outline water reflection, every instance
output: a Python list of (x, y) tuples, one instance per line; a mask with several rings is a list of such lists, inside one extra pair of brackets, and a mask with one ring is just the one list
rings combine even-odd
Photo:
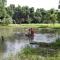
[(47, 33), (49, 34), (46, 33), (44, 34), (35, 34), (34, 40), (32, 41), (36, 42), (40, 42), (51, 43), (56, 41), (57, 37), (55, 34), (53, 34)]
[(0, 38), (0, 52), (5, 52), (6, 48), (6, 43), (5, 45), (4, 37), (2, 35)]
[(0, 38), (0, 60), (2, 60), (3, 56), (6, 51), (7, 46), (6, 45), (5, 40), (4, 42), (4, 37), (2, 35)]

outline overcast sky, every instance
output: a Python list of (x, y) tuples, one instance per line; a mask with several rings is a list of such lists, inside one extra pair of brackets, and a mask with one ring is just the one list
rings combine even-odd
[(7, 0), (7, 6), (9, 6), (11, 4), (15, 4), (17, 7), (19, 3), (20, 6), (25, 6), (34, 7), (35, 9), (38, 8), (43, 8), (47, 10), (53, 8), (58, 9), (58, 6), (59, 0)]

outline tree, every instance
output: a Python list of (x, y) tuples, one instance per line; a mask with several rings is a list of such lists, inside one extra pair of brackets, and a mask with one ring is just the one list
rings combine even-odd
[(0, 4), (1, 2), (0, 7), (0, 20), (6, 21), (4, 19), (8, 20), (7, 19), (7, 16), (9, 18), (10, 16), (13, 20), (13, 22), (18, 24), (23, 23), (54, 23), (58, 21), (60, 22), (60, 13), (57, 13), (59, 12), (54, 9), (46, 10), (43, 8), (37, 8), (35, 12), (34, 7), (29, 8), (28, 6), (23, 6), (22, 8), (19, 4), (16, 8), (14, 4), (9, 5), (11, 6), (5, 7), (6, 3), (6, 0), (0, 0)]
[(15, 5), (13, 4), (9, 4), (11, 5), (7, 7), (6, 10), (8, 14), (12, 17), (13, 17), (13, 15), (15, 12)]
[(37, 8), (34, 16), (32, 22), (35, 23), (40, 23), (41, 21), (41, 14), (40, 9)]
[(40, 17), (42, 16), (40, 11), (41, 10), (37, 8), (35, 14), (35, 16)]
[(6, 25), (14, 23), (13, 22), (13, 21), (11, 17), (7, 18), (4, 18), (2, 22), (2, 25)]
[(3, 23), (3, 19), (8, 16), (6, 10), (5, 11), (6, 0), (0, 0), (0, 15), (1, 25)]
[(29, 7), (27, 6), (23, 6), (22, 9), (22, 17), (24, 18), (24, 22), (29, 23), (29, 20), (28, 22), (29, 18), (29, 13), (30, 15)]
[(53, 24), (56, 23), (57, 19), (57, 11), (54, 9), (50, 9), (50, 19)]
[(56, 11), (58, 12), (57, 16), (57, 20), (60, 24), (60, 11)]
[(31, 22), (32, 23), (40, 23), (41, 22), (41, 18), (40, 17), (36, 17), (36, 15)]
[(6, 3), (6, 0), (0, 0), (0, 16), (1, 24), (8, 24), (12, 22), (11, 20), (12, 20), (9, 15), (8, 15), (5, 7)]
[(12, 18), (13, 18), (13, 21), (14, 19), (17, 24), (21, 23), (22, 19), (21, 21), (22, 15), (22, 11), (21, 6), (18, 5), (18, 7), (15, 7), (15, 11)]
[(0, 0), (0, 19), (3, 19), (6, 15), (5, 4), (6, 6), (6, 0)]
[(40, 8), (41, 16), (41, 23), (45, 23), (44, 22), (46, 19), (46, 15), (47, 13), (45, 9), (44, 8)]
[(34, 12), (34, 7), (32, 7), (28, 10), (30, 10), (30, 17), (33, 18), (35, 13)]

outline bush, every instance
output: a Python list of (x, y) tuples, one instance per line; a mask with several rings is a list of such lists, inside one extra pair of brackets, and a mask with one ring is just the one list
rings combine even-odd
[(2, 22), (2, 25), (6, 25), (11, 24), (13, 23), (12, 18), (8, 17), (10, 18), (4, 18)]

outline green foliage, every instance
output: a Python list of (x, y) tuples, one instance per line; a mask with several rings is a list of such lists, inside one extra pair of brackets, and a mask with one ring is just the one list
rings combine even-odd
[[(37, 48), (25, 47), (27, 48), (22, 49), (24, 50), (19, 52), (14, 56), (12, 53), (11, 56), (8, 57), (7, 60), (16, 60), (14, 59), (19, 60), (60, 60), (60, 51), (56, 52), (58, 51), (53, 51), (53, 48), (49, 53), (49, 49), (47, 48), (39, 48), (41, 49)], [(48, 55), (51, 54), (50, 56)], [(32, 51), (33, 51), (33, 52), (32, 53)], [(51, 51), (52, 51), (52, 52), (51, 53)], [(45, 55), (45, 56), (44, 57), (44, 55)]]
[(51, 9), (50, 12), (50, 19), (52, 23), (55, 23), (57, 19), (57, 11), (53, 9)]
[(32, 18), (28, 18), (27, 21), (29, 23), (31, 23), (33, 19)]
[(60, 39), (57, 39), (55, 43), (54, 42), (53, 47), (55, 47), (59, 48), (60, 46)]
[(11, 4), (10, 6), (6, 8), (7, 13), (12, 17), (14, 13), (15, 9), (15, 5)]
[(60, 12), (58, 12), (57, 19), (57, 20), (60, 24)]
[(4, 18), (2, 22), (2, 25), (5, 25), (12, 24), (12, 18)]
[(3, 20), (4, 20), (4, 19), (8, 14), (13, 20), (13, 22), (14, 20), (16, 24), (25, 23), (53, 23), (53, 24), (57, 22), (60, 22), (60, 12), (57, 12), (59, 11), (54, 9), (46, 10), (43, 8), (37, 8), (35, 12), (35, 10), (34, 7), (30, 7), (30, 8), (27, 6), (22, 6), (22, 8), (19, 4), (16, 8), (14, 4), (9, 5), (11, 6), (5, 7), (6, 3), (6, 0), (0, 0), (0, 19)]

